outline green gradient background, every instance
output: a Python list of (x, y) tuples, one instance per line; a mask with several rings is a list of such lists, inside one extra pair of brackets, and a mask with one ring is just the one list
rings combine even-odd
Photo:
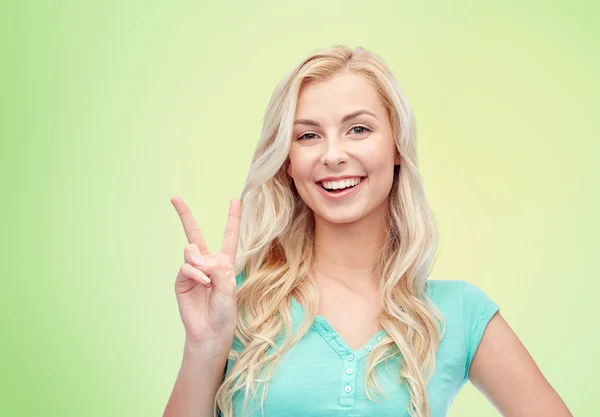
[[(161, 416), (176, 377), (181, 358), (184, 335), (172, 286), (187, 242), (169, 198), (179, 194), (189, 203), (212, 249), (220, 246), (229, 200), (239, 195), (259, 133), (266, 104), (279, 78), (313, 50), (338, 43), (369, 48), (386, 59), (405, 90), (417, 116), (420, 165), (429, 199), (440, 226), (441, 245), (433, 279), (468, 279), (495, 300), (544, 373), (576, 416), (600, 416), (597, 394), (600, 342), (598, 327), (599, 171), (596, 160), (600, 154), (598, 116), (600, 57), (599, 7), (592, 2), (506, 2), (312, 1), (297, 3), (228, 1), (210, 4), (179, 0), (167, 2), (22, 2), (4, 8), (0, 24), (2, 53), (1, 162), (3, 234), (1, 303), (0, 416)], [(470, 383), (461, 392), (450, 410), (449, 417), (482, 417), (499, 415)]]

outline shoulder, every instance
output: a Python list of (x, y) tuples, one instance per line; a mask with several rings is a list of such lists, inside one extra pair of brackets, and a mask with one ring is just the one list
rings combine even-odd
[(428, 292), (431, 300), (441, 312), (446, 322), (447, 329), (455, 333), (447, 335), (457, 342), (453, 345), (458, 348), (459, 342), (464, 355), (464, 378), (466, 379), (472, 361), (488, 324), (492, 318), (500, 309), (498, 305), (488, 293), (482, 287), (464, 280), (428, 280)]
[(470, 309), (488, 305), (493, 302), (486, 292), (478, 286), (467, 281), (461, 280), (428, 280), (428, 284), (427, 293), (434, 304), (441, 308), (448, 307), (466, 309), (463, 313), (468, 313)]

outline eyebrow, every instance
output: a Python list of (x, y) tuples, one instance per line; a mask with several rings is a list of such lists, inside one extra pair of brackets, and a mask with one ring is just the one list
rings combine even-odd
[[(372, 112), (365, 109), (361, 109), (347, 115), (342, 118), (341, 123), (344, 123), (358, 116), (363, 114), (367, 114), (372, 116), (377, 119), (376, 115)], [(322, 126), (318, 122), (313, 120), (307, 119), (298, 119), (294, 121), (294, 125), (299, 124), (309, 125), (318, 127)]]

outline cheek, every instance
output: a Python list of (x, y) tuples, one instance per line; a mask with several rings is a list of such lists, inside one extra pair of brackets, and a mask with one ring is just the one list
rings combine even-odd
[(393, 151), (386, 152), (383, 147), (379, 149), (374, 149), (364, 150), (360, 158), (361, 163), (364, 168), (367, 172), (376, 173), (381, 173), (386, 172), (393, 168), (395, 161), (395, 157)]
[(288, 155), (287, 172), (290, 177), (295, 177), (296, 175), (297, 168), (298, 164), (297, 157), (296, 153), (291, 150), (290, 151)]
[(389, 137), (382, 138), (378, 145), (364, 150), (367, 157), (365, 161), (369, 166), (369, 168), (374, 170), (389, 171), (397, 162), (397, 152), (395, 144), (391, 136)]
[(291, 150), (289, 154), (289, 160), (287, 172), (292, 177), (297, 181), (302, 181), (311, 178), (312, 162), (311, 156), (308, 152), (295, 151)]

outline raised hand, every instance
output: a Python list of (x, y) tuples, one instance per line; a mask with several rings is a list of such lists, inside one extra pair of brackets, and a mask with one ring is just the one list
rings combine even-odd
[(236, 279), (234, 271), (235, 259), (239, 237), (241, 209), (239, 200), (235, 199), (230, 203), (228, 220), (221, 249), (218, 253), (210, 253), (200, 230), (186, 203), (180, 197), (173, 197), (171, 201), (181, 220), (188, 242), (184, 252), (184, 263), (176, 276), (175, 291), (181, 317), (186, 333), (186, 344), (196, 346), (229, 349), (235, 330), (237, 318), (237, 306)]

